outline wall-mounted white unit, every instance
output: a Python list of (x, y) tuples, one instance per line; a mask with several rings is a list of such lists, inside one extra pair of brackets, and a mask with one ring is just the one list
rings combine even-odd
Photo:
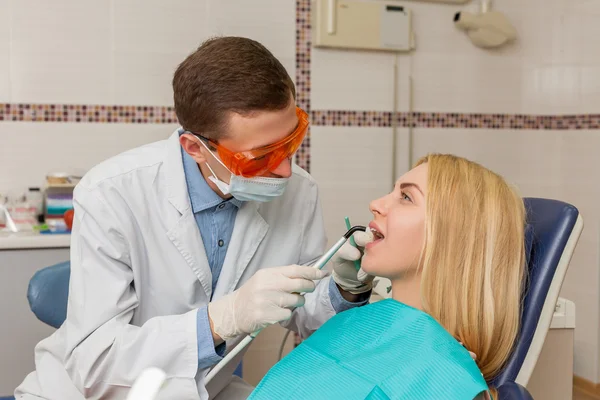
[(315, 0), (313, 4), (313, 42), (316, 47), (345, 48), (350, 49), (379, 50), (395, 52), (406, 52), (414, 49), (414, 37), (412, 29), (412, 16), (411, 11), (395, 2), (368, 1), (362, 0)]
[(472, 0), (409, 0), (411, 1), (415, 1), (432, 3), (436, 3), (455, 4), (465, 4), (470, 2)]

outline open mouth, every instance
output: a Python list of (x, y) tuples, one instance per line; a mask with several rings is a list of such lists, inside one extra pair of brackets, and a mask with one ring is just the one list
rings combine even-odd
[(373, 241), (377, 241), (381, 240), (385, 238), (385, 235), (381, 233), (378, 226), (374, 223), (371, 223), (369, 226), (369, 230), (371, 234), (373, 237)]
[(371, 233), (373, 234), (373, 238), (375, 238), (375, 240), (380, 240), (384, 238), (383, 234), (380, 232), (372, 228), (371, 229)]
[(375, 229), (375, 224), (371, 224), (369, 227), (368, 233), (369, 233), (372, 239), (367, 243), (365, 248), (368, 250), (372, 249), (376, 244), (381, 242), (385, 237), (376, 227)]
[(370, 228), (371, 232), (373, 235), (375, 241), (384, 239), (385, 236), (380, 232), (373, 228)]

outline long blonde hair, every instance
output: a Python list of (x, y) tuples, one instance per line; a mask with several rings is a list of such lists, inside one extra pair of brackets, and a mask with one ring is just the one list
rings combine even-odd
[(514, 189), (510, 187), (502, 177), (474, 162), (451, 155), (430, 154), (418, 161), (416, 165), (428, 163), (428, 190), (425, 245), (421, 257), (421, 296), (424, 311), (431, 315), (468, 349), (477, 355), (477, 363), (484, 376), (488, 381), (498, 374), (510, 355), (519, 331), (525, 260), (524, 238), (525, 212), (523, 201)]

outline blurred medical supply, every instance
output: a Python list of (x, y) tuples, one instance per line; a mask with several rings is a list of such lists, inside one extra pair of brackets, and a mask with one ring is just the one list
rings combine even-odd
[(36, 208), (30, 202), (27, 195), (23, 194), (16, 199), (15, 201), (11, 202), (7, 208), (8, 212), (17, 228), (20, 231), (33, 231), (38, 222), (36, 212)]
[(35, 212), (38, 222), (43, 222), (44, 204), (44, 196), (42, 191), (40, 187), (29, 187), (27, 194), (27, 198), (31, 206), (35, 208)]
[(47, 174), (44, 187), (32, 186), (28, 188), (26, 192), (14, 197), (6, 194), (0, 194), (0, 231), (12, 233), (38, 231), (45, 234), (52, 233), (69, 233), (72, 227), (73, 213), (73, 190), (82, 177), (72, 174), (62, 172)]

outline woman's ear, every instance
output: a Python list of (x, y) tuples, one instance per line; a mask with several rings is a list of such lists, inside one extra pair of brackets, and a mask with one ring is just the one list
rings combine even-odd
[(181, 145), (185, 152), (193, 158), (198, 164), (202, 164), (207, 162), (208, 155), (208, 151), (205, 146), (200, 143), (200, 139), (193, 135), (188, 133), (186, 133), (181, 135), (179, 139)]

